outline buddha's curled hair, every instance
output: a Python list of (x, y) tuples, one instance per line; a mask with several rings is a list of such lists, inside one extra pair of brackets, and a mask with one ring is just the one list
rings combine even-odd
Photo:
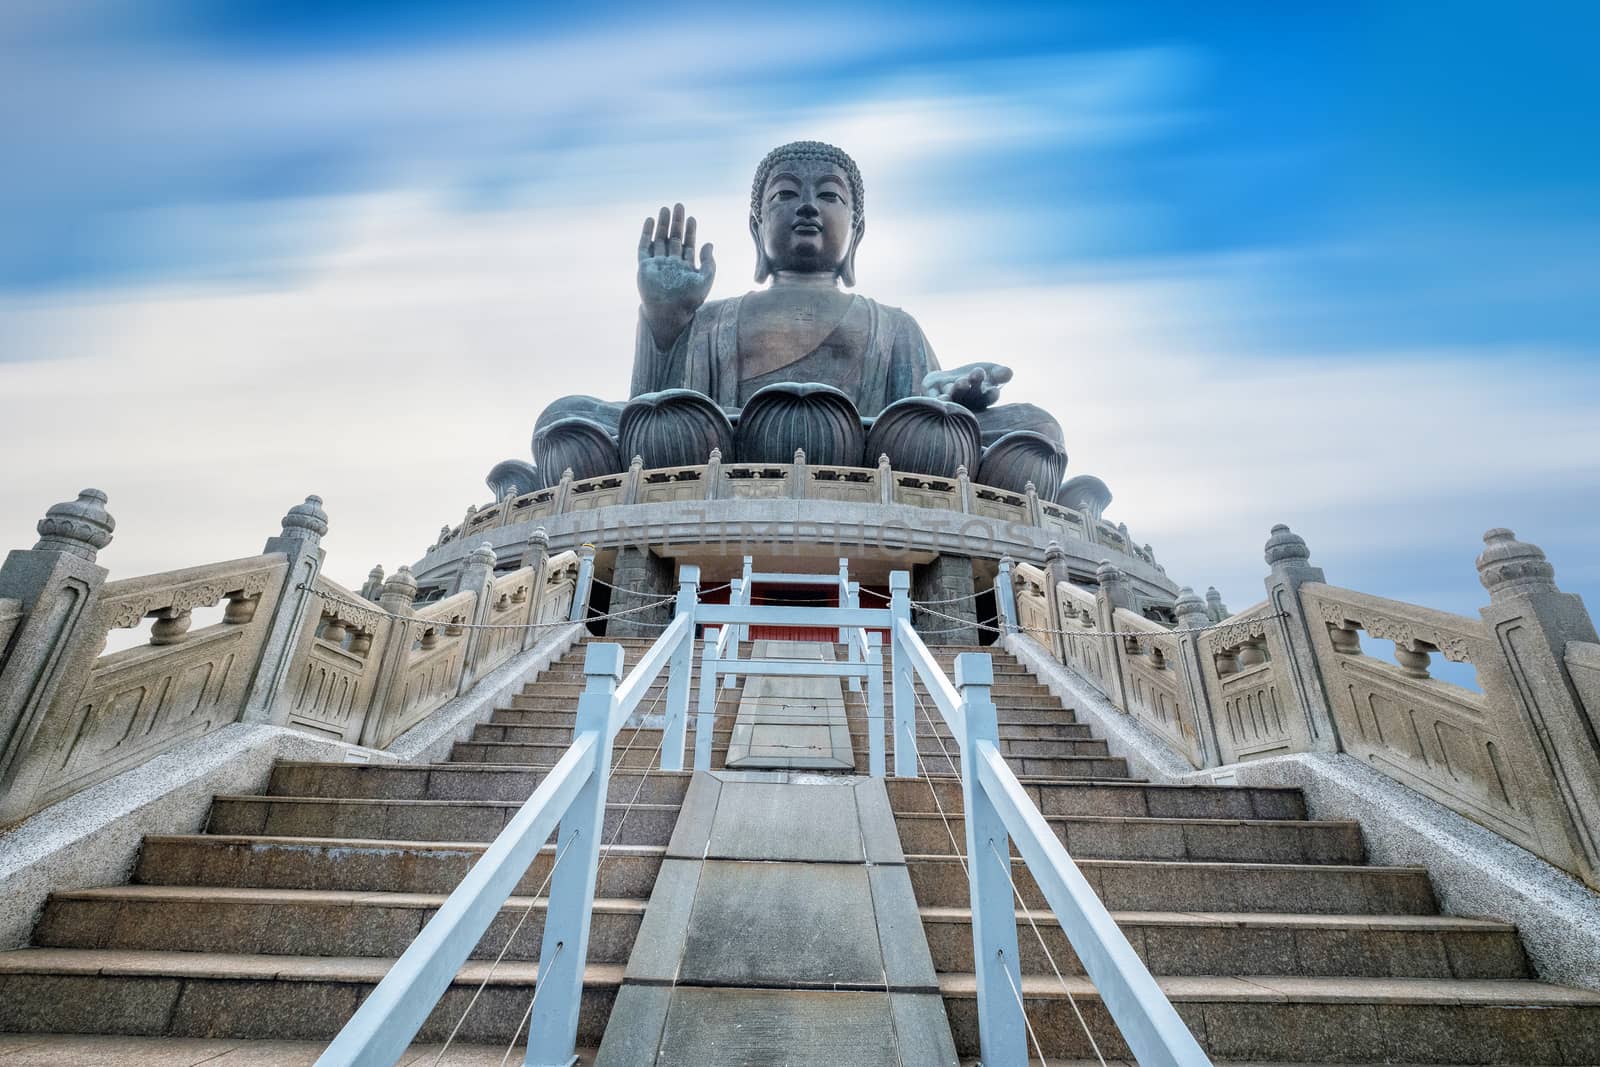
[(853, 226), (859, 230), (864, 220), (864, 187), (860, 171), (853, 159), (841, 149), (829, 144), (817, 141), (796, 141), (778, 147), (769, 152), (757, 167), (752, 185), (751, 202), (751, 220), (759, 224), (764, 190), (769, 177), (781, 161), (824, 161), (839, 167), (846, 175), (850, 190)]

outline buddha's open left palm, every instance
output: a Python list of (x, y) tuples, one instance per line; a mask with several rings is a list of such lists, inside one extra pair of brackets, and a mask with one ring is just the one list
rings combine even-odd
[(685, 218), (684, 206), (680, 202), (670, 210), (662, 206), (658, 218), (646, 218), (638, 247), (638, 287), (646, 318), (659, 346), (669, 347), (706, 299), (714, 279), (716, 267), (711, 243), (700, 248), (698, 269), (695, 264), (696, 220), (692, 217)]
[(1000, 387), (1012, 378), (1012, 370), (1004, 365), (987, 362), (979, 362), (950, 370), (930, 372), (923, 379), (922, 384), (925, 395), (955, 402), (975, 411), (981, 411), (992, 405), (999, 397)]

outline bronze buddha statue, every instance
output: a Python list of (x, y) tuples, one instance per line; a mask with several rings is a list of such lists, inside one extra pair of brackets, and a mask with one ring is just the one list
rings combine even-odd
[[(638, 244), (638, 284), (641, 302), (630, 397), (665, 406), (711, 402), (735, 425), (747, 406), (771, 401), (775, 392), (804, 404), (806, 391), (827, 393), (836, 406), (842, 392), (867, 427), (896, 401), (924, 410), (915, 417), (946, 422), (973, 438), (973, 449), (991, 446), (1007, 435), (1041, 458), (1059, 451), (1058, 469), (1066, 467), (1060, 426), (1034, 404), (996, 405), (999, 389), (1012, 376), (1009, 368), (984, 361), (942, 371), (918, 323), (904, 311), (846, 291), (855, 284), (855, 256), (865, 231), (864, 190), (858, 167), (843, 150), (818, 142), (794, 142), (771, 151), (755, 171), (748, 224), (756, 250), (755, 279), (767, 286), (734, 298), (706, 301), (717, 267), (711, 243), (696, 249), (697, 225), (680, 204), (645, 220)], [(552, 404), (539, 419), (534, 445), (547, 479), (560, 475), (550, 464), (579, 456), (591, 477), (599, 465), (625, 466), (632, 455), (625, 446), (613, 461), (606, 455), (602, 432), (616, 438), (626, 405), (570, 396)], [(841, 461), (853, 465), (875, 465), (877, 453)], [(1055, 468), (1054, 481), (1037, 487), (1049, 497), (1062, 476)], [(772, 450), (782, 455), (785, 442), (770, 442)], [(712, 429), (705, 445), (727, 432)]]

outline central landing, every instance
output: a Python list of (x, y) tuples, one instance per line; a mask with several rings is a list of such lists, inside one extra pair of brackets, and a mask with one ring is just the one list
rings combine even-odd
[(649, 1063), (718, 1066), (783, 1063), (955, 1065), (954, 1045), (882, 779), (821, 778), (796, 772), (727, 772), (695, 774), (654, 889), (596, 1063), (600, 1067)]
[[(729, 769), (854, 770), (854, 753), (846, 715), (841, 681), (838, 677), (756, 676), (745, 680), (725, 763)], [(835, 661), (835, 647), (832, 643), (776, 640), (756, 640), (750, 658), (758, 660)]]

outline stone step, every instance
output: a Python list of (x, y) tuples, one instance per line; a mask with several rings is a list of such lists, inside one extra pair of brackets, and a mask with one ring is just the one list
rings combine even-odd
[[(1447, 978), (1533, 978), (1514, 926), (1495, 921), (1444, 916), (1370, 916), (1239, 913), (1118, 912), (1113, 918), (1148, 968), (1157, 975), (1285, 975)], [(1033, 898), (1027, 912), (1017, 909), (1019, 957), (1024, 974), (1050, 974), (1052, 965), (1066, 974), (1083, 974), (1083, 967), (1056, 919), (1040, 898)], [(971, 911), (965, 908), (921, 908), (924, 929), (937, 971), (973, 971)]]
[[(1247, 819), (1290, 820), (1308, 817), (1302, 791), (1291, 787), (1177, 785), (1127, 782), (1075, 782), (1036, 778), (1020, 778), (1026, 794), (1045, 815), (1084, 815), (1174, 818)], [(962, 809), (961, 783), (948, 778), (887, 778), (885, 783), (892, 806), (897, 813), (934, 812), (960, 813)]]
[[(219, 795), (214, 799), (208, 827), (210, 833), (229, 835), (379, 839), (442, 842), (491, 842), (522, 806), (513, 801), (427, 800)], [(680, 804), (607, 803), (602, 840), (634, 845), (665, 845), (670, 838)]]
[[(1031, 722), (1003, 719), (998, 722), (998, 734), (1003, 739), (1088, 739), (1094, 736), (1090, 725), (1069, 719), (1061, 721)], [(917, 723), (919, 737), (938, 736), (948, 741), (954, 738), (947, 725), (940, 721), (936, 728), (929, 725), (925, 719), (919, 719)]]
[[(1303, 914), (1434, 915), (1439, 911), (1426, 870), (1420, 867), (1360, 866), (1217, 862), (1084, 859), (1076, 864), (1107, 908), (1113, 911), (1243, 912), (1278, 912), (1290, 901)], [(952, 855), (913, 854), (906, 857), (918, 904), (924, 907), (968, 907), (968, 876), (960, 860)], [(1028, 902), (1043, 900), (1025, 864), (1013, 860), (1012, 875), (1018, 890)]]
[[(0, 953), (0, 1030), (23, 1033), (84, 1031), (156, 1036), (309, 1039), (331, 1039), (395, 961), (386, 958), (276, 956), (187, 952), (158, 952), (40, 948)], [(535, 963), (503, 961), (491, 970), (491, 961), (472, 961), (464, 966), (419, 1031), (418, 1040), (440, 1040), (447, 1036), (481, 982), (488, 981), (478, 1002), (467, 1016), (458, 1036), (465, 1041), (503, 1041), (515, 1031), (531, 999), (538, 968)], [(621, 965), (593, 964), (585, 967), (578, 1043), (597, 1045), (625, 969)]]
[[(1080, 779), (1124, 779), (1129, 777), (1126, 761), (1123, 757), (1086, 755), (1034, 756), (1007, 755), (1007, 763), (1017, 776)], [(941, 750), (937, 742), (919, 744), (920, 755), (919, 774), (936, 777), (958, 775), (960, 753), (951, 746)]]
[[(35, 947), (198, 952), (246, 952), (271, 955), (396, 958), (405, 951), (444, 901), (445, 895), (216, 887), (120, 886), (51, 894), (33, 937)], [(512, 896), (473, 952), (472, 958), (494, 958), (505, 948), (505, 959), (537, 962), (548, 901), (544, 898)], [(592, 963), (626, 964), (644, 914), (644, 899), (595, 899), (588, 960)]]
[[(461, 764), (493, 764), (507, 766), (553, 767), (570, 746), (570, 742), (539, 743), (465, 741), (454, 743), (449, 762)], [(660, 731), (640, 731), (641, 735), (655, 733), (647, 744), (643, 739), (624, 751), (625, 740), (613, 751), (612, 766), (634, 769), (659, 766), (659, 756), (655, 748)], [(713, 746), (713, 766), (719, 766), (727, 746)], [(693, 759), (691, 747), (685, 761)], [(688, 735), (692, 741), (693, 735), (691, 731)]]
[[(1093, 757), (1110, 757), (1110, 751), (1105, 742), (1088, 736), (1083, 739), (1062, 739), (1058, 737), (1000, 737), (1000, 753), (1006, 757), (1063, 757), (1067, 755), (1089, 755)], [(958, 757), (960, 748), (949, 734), (917, 734), (917, 749), (928, 755)]]
[[(1366, 858), (1359, 823), (1349, 822), (1151, 818), (1047, 815), (1048, 824), (1076, 861), (1088, 858), (1219, 862), (1356, 865)], [(948, 854), (955, 851), (951, 838), (965, 850), (964, 821), (960, 814), (900, 813), (895, 817), (903, 850), (920, 855)], [(991, 854), (979, 858), (984, 862), (998, 862)]]
[[(272, 796), (327, 797), (356, 799), (525, 801), (548, 774), (548, 768), (462, 764), (398, 765), (370, 764), (332, 764), (283, 761), (274, 766), (267, 791)], [(611, 774), (607, 799), (617, 802), (637, 801), (646, 804), (681, 804), (692, 773), (620, 768)]]
[[(1350, 1061), (1372, 1063), (1466, 1064), (1501, 1063), (1588, 1064), (1600, 1063), (1600, 993), (1519, 980), (1265, 976), (1237, 977), (1161, 977), (1157, 980), (1204, 1049), (1219, 1059), (1303, 1062), (1328, 1058), (1333, 1052)], [(1025, 1011), (1045, 1057), (1094, 1055), (1067, 997), (1070, 991), (1105, 1057), (1127, 1057), (1129, 1053), (1092, 985), (1086, 978), (1024, 975), (1021, 990)], [(951, 973), (939, 978), (958, 1051), (964, 1056), (978, 1053), (975, 976)]]
[[(214, 1067), (314, 1067), (326, 1048), (327, 1041), (305, 1041), (185, 1038), (84, 1034), (0, 1034), (0, 1046), (9, 1067)], [(447, 1047), (437, 1042), (413, 1043), (397, 1062), (409, 1067), (495, 1067), (501, 1067), (505, 1054), (505, 1043), (485, 1044), (464, 1042), (458, 1039)], [(577, 1049), (579, 1063), (592, 1064), (597, 1049), (580, 1045)]]
[[(447, 894), (454, 889), (487, 847), (477, 843), (191, 834), (146, 836), (132, 877), (135, 885), (212, 886), (269, 889), (298, 889)], [(664, 847), (618, 844), (608, 849), (597, 878), (598, 897), (648, 899), (664, 854)], [(534, 894), (549, 871), (556, 851), (548, 844), (536, 857), (516, 889), (519, 894)]]

